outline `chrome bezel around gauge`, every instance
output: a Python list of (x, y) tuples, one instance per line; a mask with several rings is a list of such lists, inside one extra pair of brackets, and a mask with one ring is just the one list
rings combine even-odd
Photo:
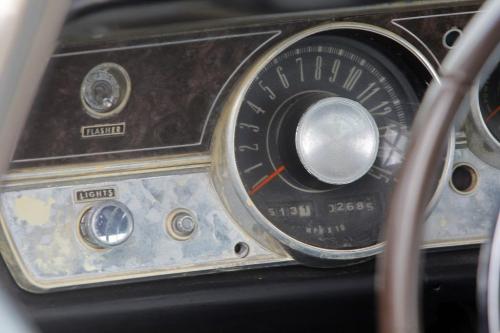
[[(238, 173), (234, 148), (236, 122), (239, 111), (246, 93), (254, 79), (265, 66), (283, 51), (297, 42), (307, 37), (323, 32), (338, 30), (358, 30), (375, 34), (394, 41), (410, 52), (427, 70), (434, 80), (439, 80), (438, 75), (428, 60), (411, 44), (392, 32), (370, 25), (351, 22), (344, 22), (340, 23), (328, 23), (305, 30), (282, 41), (275, 46), (258, 59), (255, 63), (242, 77), (229, 97), (216, 129), (213, 145), (213, 177), (214, 183), (223, 201), (235, 220), (249, 233), (262, 244), (271, 250), (297, 253), (308, 258), (342, 260), (357, 259), (371, 256), (378, 253), (382, 250), (384, 243), (380, 242), (367, 247), (341, 250), (337, 249), (326, 249), (304, 243), (288, 235), (279, 229), (266, 219), (253, 203), (246, 191)], [(446, 180), (451, 166), (451, 155), (454, 145), (454, 133), (451, 134), (447, 149), (446, 160), (438, 186), (428, 206), (428, 213), (437, 202), (440, 193), (447, 182)]]
[(472, 88), (470, 95), (471, 108), (470, 117), (469, 115), (470, 121), (466, 122), (465, 127), (467, 135), (468, 143), (469, 148), (480, 158), (487, 163), (497, 168), (500, 168), (500, 142), (498, 142), (488, 128), (481, 113), (481, 107), (479, 102), (480, 82), (476, 81)]

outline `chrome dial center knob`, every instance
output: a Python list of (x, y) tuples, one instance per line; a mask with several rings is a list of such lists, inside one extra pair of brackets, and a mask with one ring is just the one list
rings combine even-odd
[(378, 128), (371, 114), (359, 103), (349, 99), (338, 97), (329, 97), (320, 100), (310, 106), (302, 116), (297, 127), (295, 138), (296, 147), (300, 161), (311, 175), (326, 183), (338, 185), (352, 183), (367, 173), (375, 161), (379, 145), (379, 135)]
[(134, 226), (133, 216), (127, 207), (123, 204), (114, 200), (108, 200), (97, 204), (84, 214), (80, 223), (80, 230), (83, 237), (86, 241), (95, 247), (102, 248), (110, 248), (121, 244), (127, 240), (132, 234)]

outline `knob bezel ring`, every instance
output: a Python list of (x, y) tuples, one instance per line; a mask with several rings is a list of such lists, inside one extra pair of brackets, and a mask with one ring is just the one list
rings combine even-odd
[[(165, 226), (164, 230), (166, 231), (167, 235), (178, 241), (185, 241), (193, 238), (199, 228), (197, 216), (191, 211), (185, 208), (177, 208), (168, 213), (164, 221)], [(190, 216), (193, 220), (194, 224), (194, 228), (192, 232), (188, 235), (184, 236), (180, 235), (175, 229), (173, 225), (176, 216), (180, 214), (184, 214)]]
[[(84, 241), (84, 243), (94, 248), (103, 250), (110, 249), (123, 244), (130, 238), (134, 230), (134, 218), (127, 206), (120, 202), (115, 200), (106, 200), (85, 209), (81, 215), (79, 222), (79, 234)], [(96, 219), (99, 211), (109, 206), (118, 206), (127, 216), (129, 221), (125, 232), (127, 236), (117, 242), (109, 243), (102, 242), (97, 236), (91, 236), (96, 234), (97, 230), (95, 228)]]
[(80, 244), (84, 246), (86, 248), (93, 251), (106, 252), (110, 250), (107, 248), (103, 248), (97, 247), (93, 244), (89, 242), (84, 234), (84, 232), (82, 229), (82, 225), (84, 222), (83, 220), (87, 213), (92, 209), (92, 205), (88, 205), (82, 210), (78, 216), (77, 221), (77, 225), (75, 229), (76, 238), (79, 240)]
[[(89, 70), (83, 79), (80, 88), (80, 101), (86, 113), (93, 118), (98, 119), (104, 119), (112, 117), (122, 112), (128, 103), (131, 94), (132, 86), (130, 77), (126, 69), (120, 65), (112, 62), (104, 62), (95, 66)], [(87, 87), (86, 84), (92, 74), (99, 70), (103, 70), (113, 76), (116, 81), (123, 84), (123, 87), (118, 86), (119, 92), (119, 100), (116, 105), (105, 111), (98, 111), (90, 106), (86, 100), (85, 95)]]

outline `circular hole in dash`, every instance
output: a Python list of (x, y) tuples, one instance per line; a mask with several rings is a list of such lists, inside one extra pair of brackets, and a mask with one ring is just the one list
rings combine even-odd
[(478, 183), (479, 177), (478, 173), (475, 168), (470, 165), (461, 163), (463, 164), (457, 164), (453, 169), (451, 180), (451, 186), (457, 193), (462, 194), (469, 194), (473, 192), (476, 188)]
[(459, 38), (462, 34), (462, 30), (456, 27), (454, 27), (445, 32), (443, 36), (442, 42), (444, 47), (448, 49), (452, 49), (455, 43)]
[(237, 256), (241, 258), (243, 258), (247, 257), (250, 251), (250, 248), (248, 244), (244, 242), (238, 242), (234, 247), (234, 251)]

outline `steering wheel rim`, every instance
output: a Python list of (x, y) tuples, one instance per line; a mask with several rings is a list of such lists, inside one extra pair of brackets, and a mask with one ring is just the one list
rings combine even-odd
[[(478, 304), (480, 315), (480, 332), (500, 332), (500, 314), (498, 310), (500, 307), (500, 225), (500, 214), (493, 228), (493, 233), (489, 243), (486, 243), (481, 250), (478, 271)], [(497, 312), (493, 311), (496, 307)]]
[[(2, 48), (0, 48), (0, 143), (0, 175), (4, 174), (7, 170), (23, 127), (42, 76), (52, 53), (71, 2), (67, 0), (39, 0), (35, 1), (25, 0), (11, 0), (2, 2), (0, 9), (0, 31), (2, 38)], [(29, 320), (25, 317), (21, 307), (8, 295), (4, 288), (0, 284), (0, 320), (2, 331), (16, 333), (36, 331)], [(9, 260), (5, 256), (3, 260)]]
[[(454, 123), (464, 116), (458, 114), (462, 107), (464, 97), (470, 90), (475, 79), (481, 70), (489, 71), (500, 56), (500, 0), (489, 0), (473, 18), (465, 30), (463, 35), (444, 61), (440, 71), (441, 83), (433, 82), (426, 93), (416, 118), (412, 131), (412, 136), (399, 181), (392, 197), (386, 229), (386, 243), (385, 252), (379, 256), (378, 271), (378, 307), (379, 331), (386, 333), (404, 332), (413, 333), (420, 332), (419, 297), (420, 244), (422, 239), (424, 212), (426, 197), (431, 185), (425, 181), (436, 172), (442, 144)], [(477, 52), (471, 56), (470, 51)]]

